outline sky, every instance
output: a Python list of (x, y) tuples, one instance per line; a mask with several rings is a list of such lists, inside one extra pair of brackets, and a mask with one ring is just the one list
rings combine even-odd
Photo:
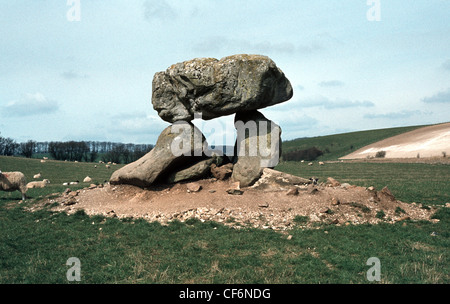
[[(316, 0), (312, 1), (300, 0), (271, 1), (259, 0), (117, 0), (113, 1), (87, 0), (0, 0), (0, 136), (14, 138), (18, 143), (29, 140), (44, 141), (87, 140), (154, 144), (162, 130), (170, 125), (159, 118), (151, 103), (152, 80), (155, 73), (166, 69), (173, 64), (194, 58), (211, 57), (219, 59), (234, 54), (258, 54), (270, 57), (289, 79), (295, 94), (289, 101), (260, 110), (263, 114), (281, 127), (283, 140), (383, 128), (450, 122), (450, 0)], [(193, 121), (206, 133), (215, 134), (215, 144), (233, 144), (233, 115), (210, 121)]]

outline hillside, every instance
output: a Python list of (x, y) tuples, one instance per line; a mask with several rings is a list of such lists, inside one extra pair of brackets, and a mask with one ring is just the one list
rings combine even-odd
[(394, 136), (420, 128), (425, 126), (410, 126), (408, 127), (402, 127), (371, 130), (346, 133), (308, 138), (302, 138), (288, 141), (284, 141), (282, 147), (284, 152), (307, 149), (311, 147), (315, 147), (324, 152), (324, 155), (318, 158), (318, 160), (336, 160), (361, 148), (387, 138)]
[(357, 150), (341, 158), (342, 159), (357, 159), (373, 157), (382, 150), (385, 158), (425, 158), (446, 156), (450, 151), (450, 123), (445, 123), (436, 125), (428, 126), (387, 138)]

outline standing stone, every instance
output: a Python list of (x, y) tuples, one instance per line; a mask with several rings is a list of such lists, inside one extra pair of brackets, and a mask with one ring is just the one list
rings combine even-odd
[(207, 144), (203, 134), (192, 123), (184, 122), (180, 122), (172, 125), (163, 130), (159, 137), (155, 146), (151, 151), (138, 160), (123, 167), (113, 173), (110, 179), (110, 184), (128, 184), (143, 187), (148, 187), (160, 177), (170, 172), (186, 163), (191, 157), (196, 156), (201, 157)]
[(256, 182), (261, 176), (264, 168), (272, 168), (277, 165), (281, 154), (281, 128), (258, 111), (251, 111), (247, 112), (240, 112), (235, 115), (235, 126), (237, 130), (237, 137), (235, 149), (235, 153), (237, 160), (233, 168), (232, 180), (241, 182), (241, 186), (245, 187), (250, 186)]
[(171, 123), (182, 120), (187, 121), (193, 120), (195, 112), (201, 114), (203, 119), (207, 120), (244, 111), (250, 111), (281, 103), (290, 99), (293, 94), (292, 86), (284, 74), (271, 59), (265, 56), (240, 54), (226, 57), (219, 60), (212, 58), (198, 58), (172, 65), (166, 70), (155, 74), (152, 85), (152, 101), (153, 107), (162, 119)]

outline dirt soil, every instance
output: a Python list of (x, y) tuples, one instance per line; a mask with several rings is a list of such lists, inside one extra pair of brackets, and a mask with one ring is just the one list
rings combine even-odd
[[(342, 184), (321, 183), (317, 185), (299, 185), (267, 191), (261, 189), (243, 188), (230, 195), (227, 190), (236, 186), (229, 180), (222, 181), (212, 178), (198, 181), (193, 185), (202, 186), (198, 192), (188, 191), (188, 183), (155, 186), (151, 189), (143, 189), (129, 185), (101, 185), (74, 191), (67, 189), (65, 193), (56, 198), (51, 196), (41, 204), (54, 204), (53, 210), (66, 212), (70, 214), (82, 209), (89, 215), (103, 215), (108, 217), (129, 218), (142, 218), (151, 222), (156, 221), (166, 224), (174, 220), (184, 221), (195, 218), (201, 221), (215, 221), (235, 228), (250, 227), (285, 231), (295, 226), (310, 227), (317, 227), (319, 222), (334, 225), (352, 225), (385, 222), (393, 223), (406, 220), (428, 220), (436, 210), (422, 207), (422, 204), (401, 202), (395, 199), (387, 188), (378, 191), (374, 189)], [(302, 221), (300, 216), (308, 216), (308, 221)]]
[(352, 153), (341, 158), (342, 159), (355, 159), (375, 157), (376, 153), (380, 151), (385, 151), (386, 153), (385, 158), (431, 158), (444, 157), (443, 153), (448, 156), (450, 156), (450, 123), (445, 123), (441, 124), (421, 128), (395, 136), (383, 140), (364, 147)]

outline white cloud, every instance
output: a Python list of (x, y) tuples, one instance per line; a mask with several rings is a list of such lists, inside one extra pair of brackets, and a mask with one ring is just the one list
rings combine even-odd
[(364, 115), (364, 118), (371, 119), (394, 119), (392, 120), (411, 118), (409, 117), (414, 116), (426, 114), (421, 111), (417, 110), (405, 110), (398, 112), (394, 112), (378, 114), (373, 114), (369, 113)]
[(297, 45), (291, 42), (285, 41), (278, 42), (262, 41), (256, 42), (253, 40), (235, 39), (222, 36), (211, 36), (193, 45), (193, 50), (197, 52), (217, 52), (222, 51), (243, 52), (241, 50), (245, 50), (245, 53), (254, 53), (269, 54), (273, 53), (280, 54), (306, 54), (315, 53), (322, 50), (323, 46), (318, 43), (314, 43), (302, 45)]
[(15, 116), (27, 116), (48, 114), (56, 112), (59, 110), (59, 105), (56, 101), (47, 99), (42, 93), (38, 92), (34, 94), (26, 93), (21, 99), (14, 101), (9, 102), (6, 106), (2, 107), (3, 111), (6, 115)]
[(446, 70), (450, 71), (450, 59), (446, 61), (442, 64), (442, 67)]
[(299, 107), (307, 108), (316, 107), (320, 107), (326, 109), (354, 108), (355, 107), (372, 107), (375, 105), (373, 102), (365, 100), (363, 101), (357, 101), (359, 100), (354, 101), (347, 99), (338, 99), (332, 100), (326, 97), (322, 96), (317, 96), (319, 97), (308, 98), (300, 101), (298, 104)]
[(333, 80), (329, 81), (323, 81), (319, 83), (319, 86), (322, 87), (339, 87), (344, 86), (344, 83), (342, 81), (336, 80)]
[(422, 98), (422, 101), (426, 103), (450, 103), (450, 89), (449, 87), (446, 91), (440, 92), (430, 97), (428, 97)]
[(72, 70), (70, 71), (66, 71), (62, 73), (61, 72), (61, 76), (65, 79), (69, 80), (76, 79), (85, 79), (89, 77), (87, 74), (82, 74), (75, 72)]
[(147, 21), (151, 21), (157, 19), (170, 19), (174, 18), (178, 15), (177, 14), (175, 10), (167, 1), (163, 0), (146, 0), (144, 3), (144, 16)]
[(169, 124), (165, 122), (157, 116), (149, 115), (145, 113), (123, 113), (112, 116), (110, 120), (111, 124), (108, 131), (116, 137), (121, 138), (123, 142), (155, 143), (159, 135)]

